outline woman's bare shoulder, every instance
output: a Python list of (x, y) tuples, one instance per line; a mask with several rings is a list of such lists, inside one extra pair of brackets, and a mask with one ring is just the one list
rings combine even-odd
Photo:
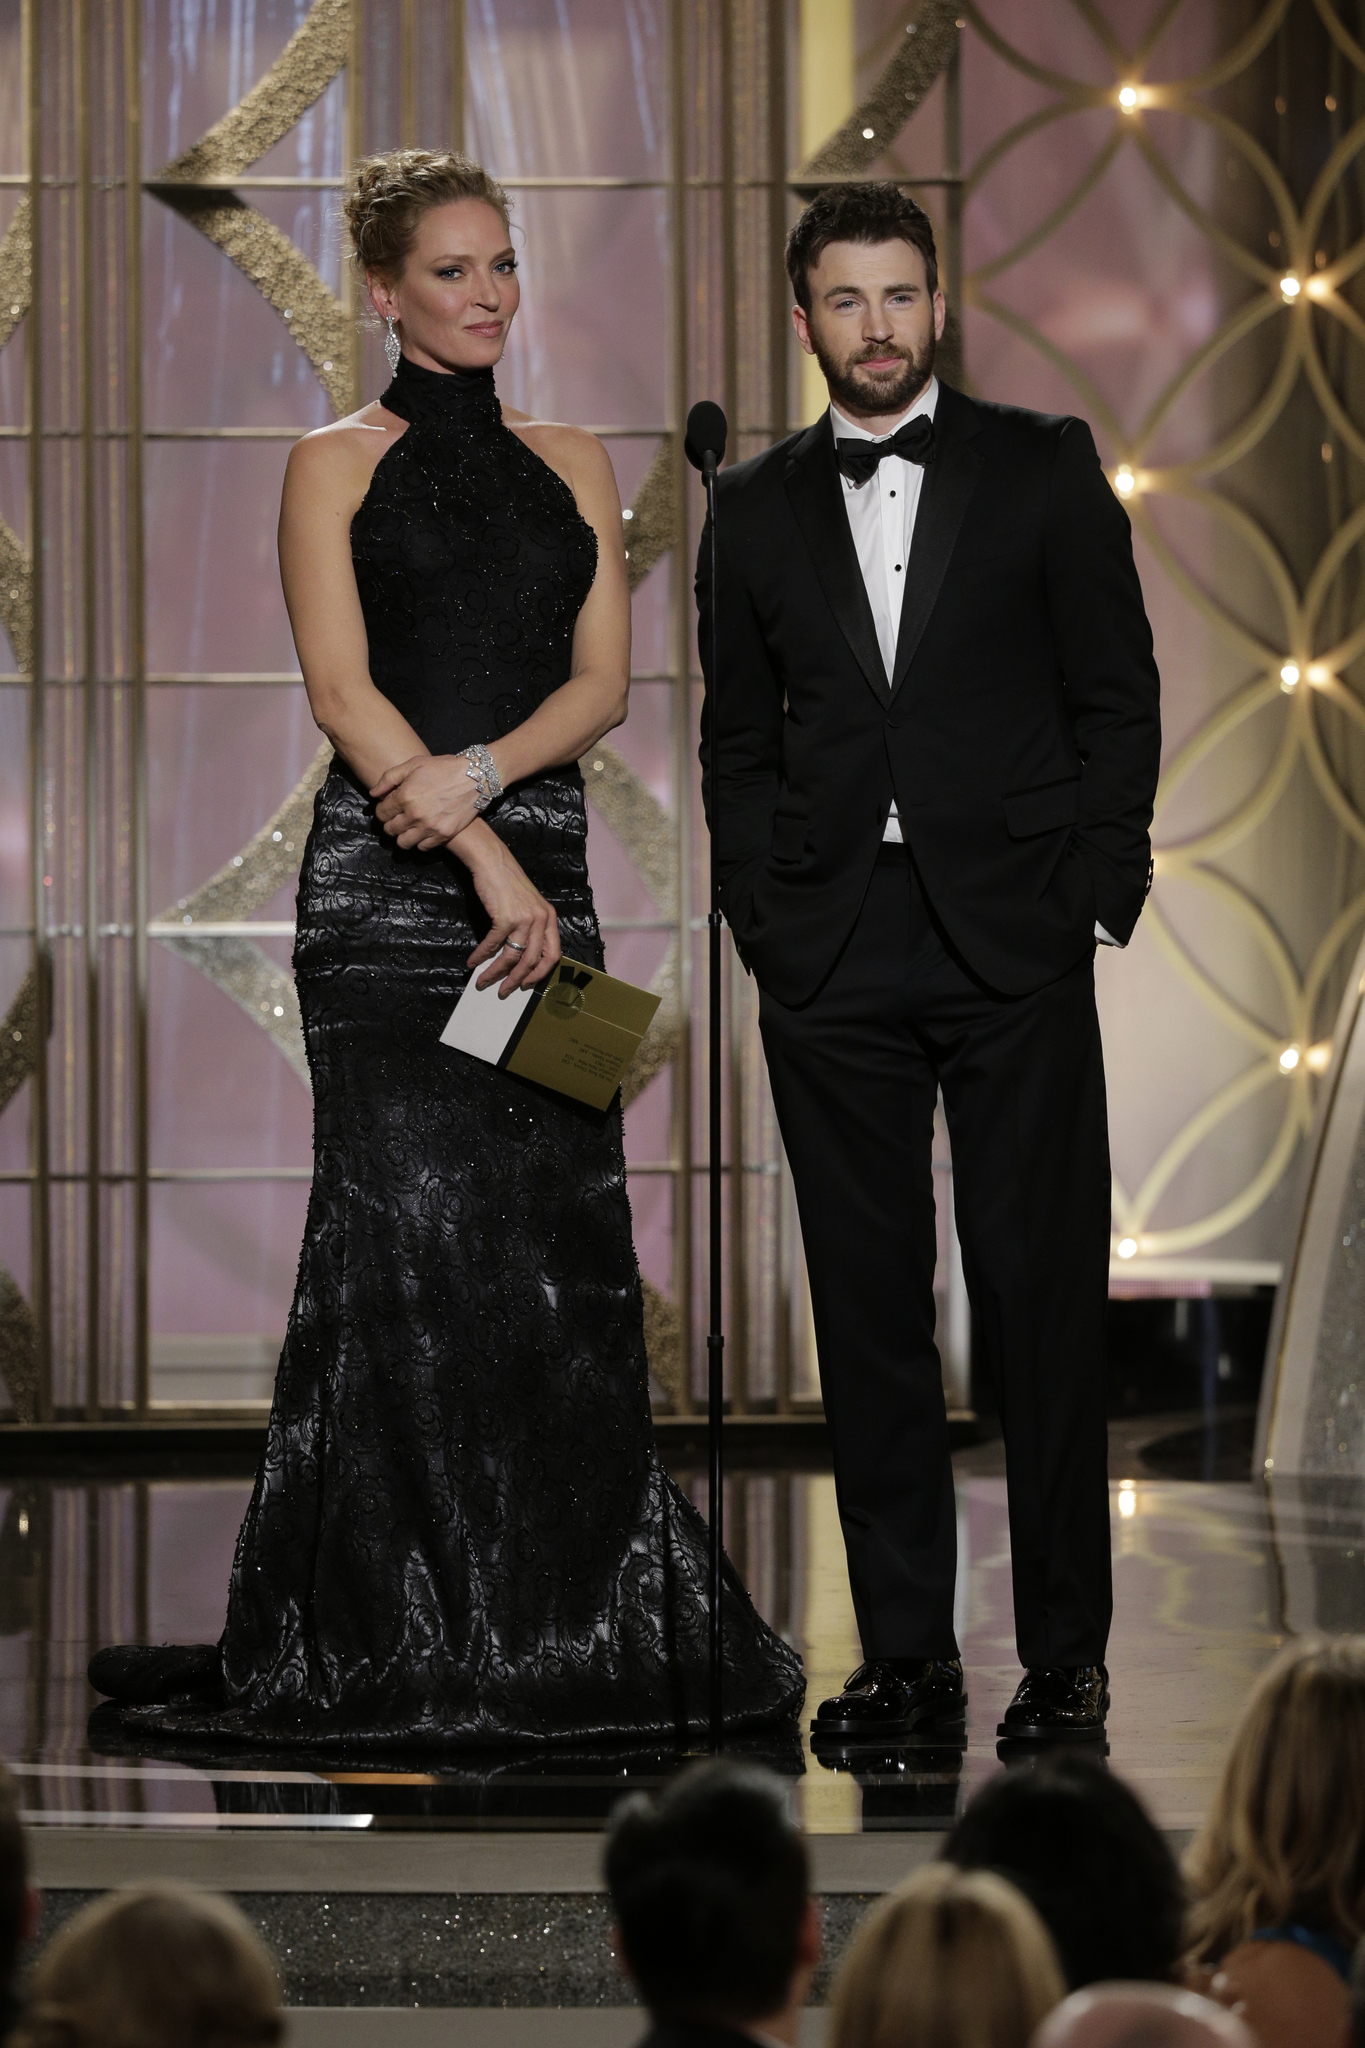
[(1215, 2000), (1241, 2012), (1263, 2048), (1315, 2048), (1341, 2040), (1347, 2008), (1347, 1988), (1327, 1962), (1306, 1948), (1290, 1941), (1248, 1941), (1230, 1952), (1213, 1972), (1210, 1989)]
[(376, 400), (354, 413), (302, 436), (291, 449), (286, 472), (286, 488), (336, 505), (349, 504), (353, 511), (363, 498), (378, 462), (405, 430), (407, 423), (386, 412)]
[(587, 429), (525, 414), (504, 406), (503, 421), (544, 460), (562, 472), (577, 469), (588, 475), (596, 474), (604, 465), (610, 469), (610, 458), (602, 441)]
[(609, 454), (600, 438), (583, 428), (529, 416), (505, 407), (503, 411), (504, 422), (572, 489), (582, 511), (600, 507), (605, 492), (617, 503), (614, 471)]

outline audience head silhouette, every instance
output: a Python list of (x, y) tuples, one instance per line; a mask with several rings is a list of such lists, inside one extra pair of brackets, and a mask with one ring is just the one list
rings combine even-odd
[(778, 2039), (789, 2038), (819, 1951), (804, 1842), (789, 1812), (787, 1788), (769, 1772), (724, 1759), (689, 1766), (656, 1797), (638, 1795), (621, 1804), (612, 1819), (604, 1860), (621, 1961), (656, 2021), (667, 2024), (669, 2040), (686, 2041), (692, 2029), (759, 2030)]
[(1365, 1934), (1365, 1636), (1295, 1641), (1281, 1652), (1253, 1688), (1234, 1730), (1217, 1792), (1186, 1862), (1195, 1897), (1190, 1919), (1191, 1961), (1212, 1964), (1262, 1930), (1298, 1926), (1352, 1948)]
[(1168, 1846), (1133, 1792), (1094, 1758), (1055, 1751), (1031, 1769), (1012, 1770), (991, 1780), (970, 1804), (945, 1845), (945, 1860), (963, 1869), (991, 1869), (1008, 1879), (1030, 1900), (1051, 1933), (1070, 1989), (1103, 1980), (1171, 1980), (1181, 1949), (1185, 1898), (1180, 1874)]
[(1040, 2030), (1033, 2048), (1257, 2048), (1257, 2042), (1242, 2020), (1212, 2001), (1185, 1989), (1149, 1983), (1114, 1983), (1072, 1993), (1051, 2015)]
[(266, 1947), (238, 1910), (224, 1899), (183, 1889), (157, 1887), (110, 1894), (78, 1913), (55, 1937), (34, 1971), (28, 2010), (15, 2036), (16, 2048), (270, 2048), (284, 2037), (278, 1980)]
[(889, 2048), (889, 2044), (933, 2044), (933, 2048), (1026, 2048), (1039, 2024), (1062, 2000), (1066, 1987), (1052, 1941), (1038, 1915), (1018, 1891), (991, 1872), (963, 1872), (942, 1864), (927, 1866), (872, 1909), (854, 1935), (839, 1970), (832, 2001), (828, 2038), (831, 2048)]

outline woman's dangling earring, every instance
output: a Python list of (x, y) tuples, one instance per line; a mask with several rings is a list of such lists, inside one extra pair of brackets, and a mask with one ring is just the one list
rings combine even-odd
[(390, 367), (391, 375), (397, 375), (401, 353), (401, 348), (396, 331), (396, 317), (386, 316), (387, 333), (384, 343), (384, 351)]

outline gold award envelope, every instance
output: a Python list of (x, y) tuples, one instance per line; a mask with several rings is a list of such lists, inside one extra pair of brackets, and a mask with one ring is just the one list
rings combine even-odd
[(501, 1000), (495, 983), (481, 992), (472, 977), (442, 1033), (442, 1042), (485, 1059), (503, 1069), (604, 1110), (608, 1107), (662, 999), (645, 990), (565, 957), (546, 981)]

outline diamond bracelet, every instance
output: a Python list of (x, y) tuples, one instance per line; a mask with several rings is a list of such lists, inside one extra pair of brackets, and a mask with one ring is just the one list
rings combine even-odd
[(463, 751), (467, 763), (466, 774), (476, 785), (476, 811), (482, 814), (503, 792), (503, 786), (494, 761), (487, 747), (481, 744), (472, 744)]

